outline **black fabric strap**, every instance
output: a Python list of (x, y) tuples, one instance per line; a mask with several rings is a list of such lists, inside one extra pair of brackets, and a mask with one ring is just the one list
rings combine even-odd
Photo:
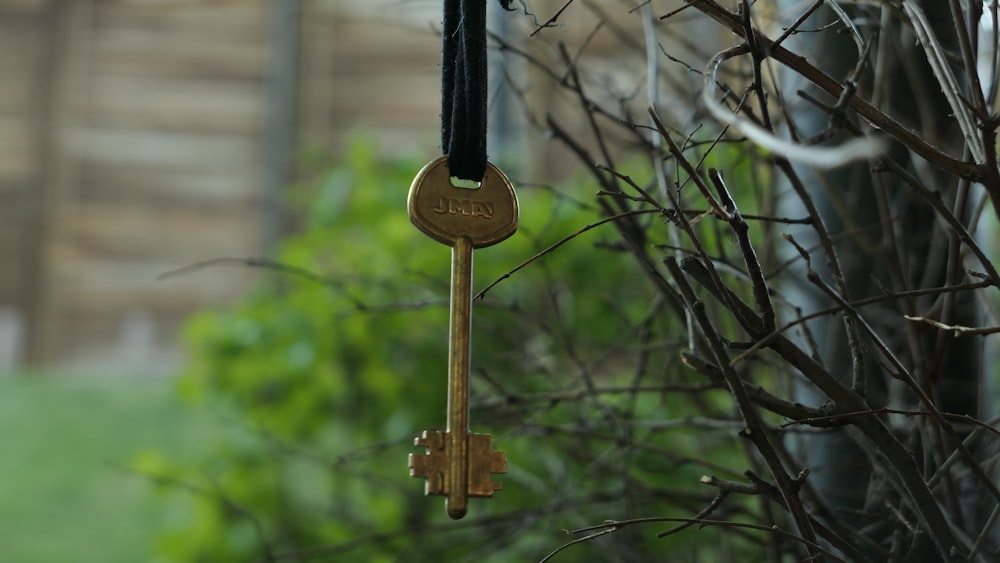
[(442, 152), (448, 156), (449, 170), (453, 176), (466, 180), (478, 181), (482, 179), (487, 163), (487, 62), (486, 39), (486, 0), (444, 0), (442, 67)]

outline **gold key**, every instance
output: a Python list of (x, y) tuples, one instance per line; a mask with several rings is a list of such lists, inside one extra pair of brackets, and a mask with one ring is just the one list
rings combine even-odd
[(448, 407), (446, 432), (425, 431), (415, 439), (415, 445), (426, 447), (426, 453), (409, 455), (410, 476), (425, 478), (425, 495), (446, 495), (446, 510), (453, 519), (465, 516), (468, 496), (490, 497), (502, 484), (490, 480), (490, 475), (507, 471), (504, 452), (493, 451), (489, 434), (470, 434), (468, 398), (471, 343), (471, 318), (473, 249), (493, 245), (509, 237), (516, 231), (518, 223), (518, 202), (510, 180), (490, 162), (478, 187), (471, 189), (454, 186), (445, 157), (441, 157), (424, 166), (412, 182), (408, 198), (408, 213), (413, 224), (431, 238), (452, 247), (448, 383)]

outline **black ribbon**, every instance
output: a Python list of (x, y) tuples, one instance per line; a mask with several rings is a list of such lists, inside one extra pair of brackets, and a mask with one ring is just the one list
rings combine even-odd
[(487, 161), (487, 93), (486, 0), (444, 0), (442, 64), (442, 152), (448, 156), (448, 165), (452, 176), (465, 180), (480, 181), (484, 174)]

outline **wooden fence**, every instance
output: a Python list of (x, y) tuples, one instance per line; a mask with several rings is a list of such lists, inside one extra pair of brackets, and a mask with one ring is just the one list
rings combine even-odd
[[(208, 258), (261, 256), (282, 232), (282, 190), (295, 175), (296, 156), (311, 149), (337, 153), (351, 130), (361, 127), (374, 132), (384, 154), (435, 154), (438, 146), (440, 2), (339, 0), (7, 0), (0, 2), (0, 261), (0, 368), (21, 364), (139, 372), (173, 370), (179, 360), (177, 330), (192, 312), (204, 306), (220, 306), (244, 294), (255, 280), (246, 271), (219, 269), (157, 282), (160, 273)], [(538, 178), (538, 169), (570, 161), (546, 146), (526, 146), (525, 173)], [(593, 25), (584, 22), (572, 30), (558, 30), (560, 40), (581, 42)], [(532, 2), (541, 14), (557, 10), (562, 1)], [(588, 49), (591, 54), (609, 48), (598, 35)], [(549, 97), (546, 89), (537, 89), (533, 96)]]
[[(436, 96), (437, 41), (430, 27), (436, 8), (432, 2), (394, 11), (398, 24), (387, 42), (384, 23), (369, 3), (274, 0), (162, 0), (6, 0), (0, 7), (0, 242), (0, 368), (23, 364), (147, 372), (173, 368), (178, 358), (177, 331), (189, 314), (202, 306), (219, 306), (244, 294), (254, 280), (244, 272), (225, 268), (157, 282), (158, 274), (205, 258), (262, 255), (280, 232), (282, 188), (290, 181), (295, 155), (304, 149), (336, 150), (345, 132), (370, 115), (369, 127), (383, 130), (388, 150), (419, 137), (433, 140)], [(401, 89), (415, 94), (401, 99)]]

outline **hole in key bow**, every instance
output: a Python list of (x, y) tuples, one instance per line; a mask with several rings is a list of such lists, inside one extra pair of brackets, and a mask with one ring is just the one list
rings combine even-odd
[(472, 190), (481, 188), (482, 183), (479, 181), (464, 179), (454, 176), (452, 176), (449, 178), (452, 185), (457, 188), (468, 189)]

